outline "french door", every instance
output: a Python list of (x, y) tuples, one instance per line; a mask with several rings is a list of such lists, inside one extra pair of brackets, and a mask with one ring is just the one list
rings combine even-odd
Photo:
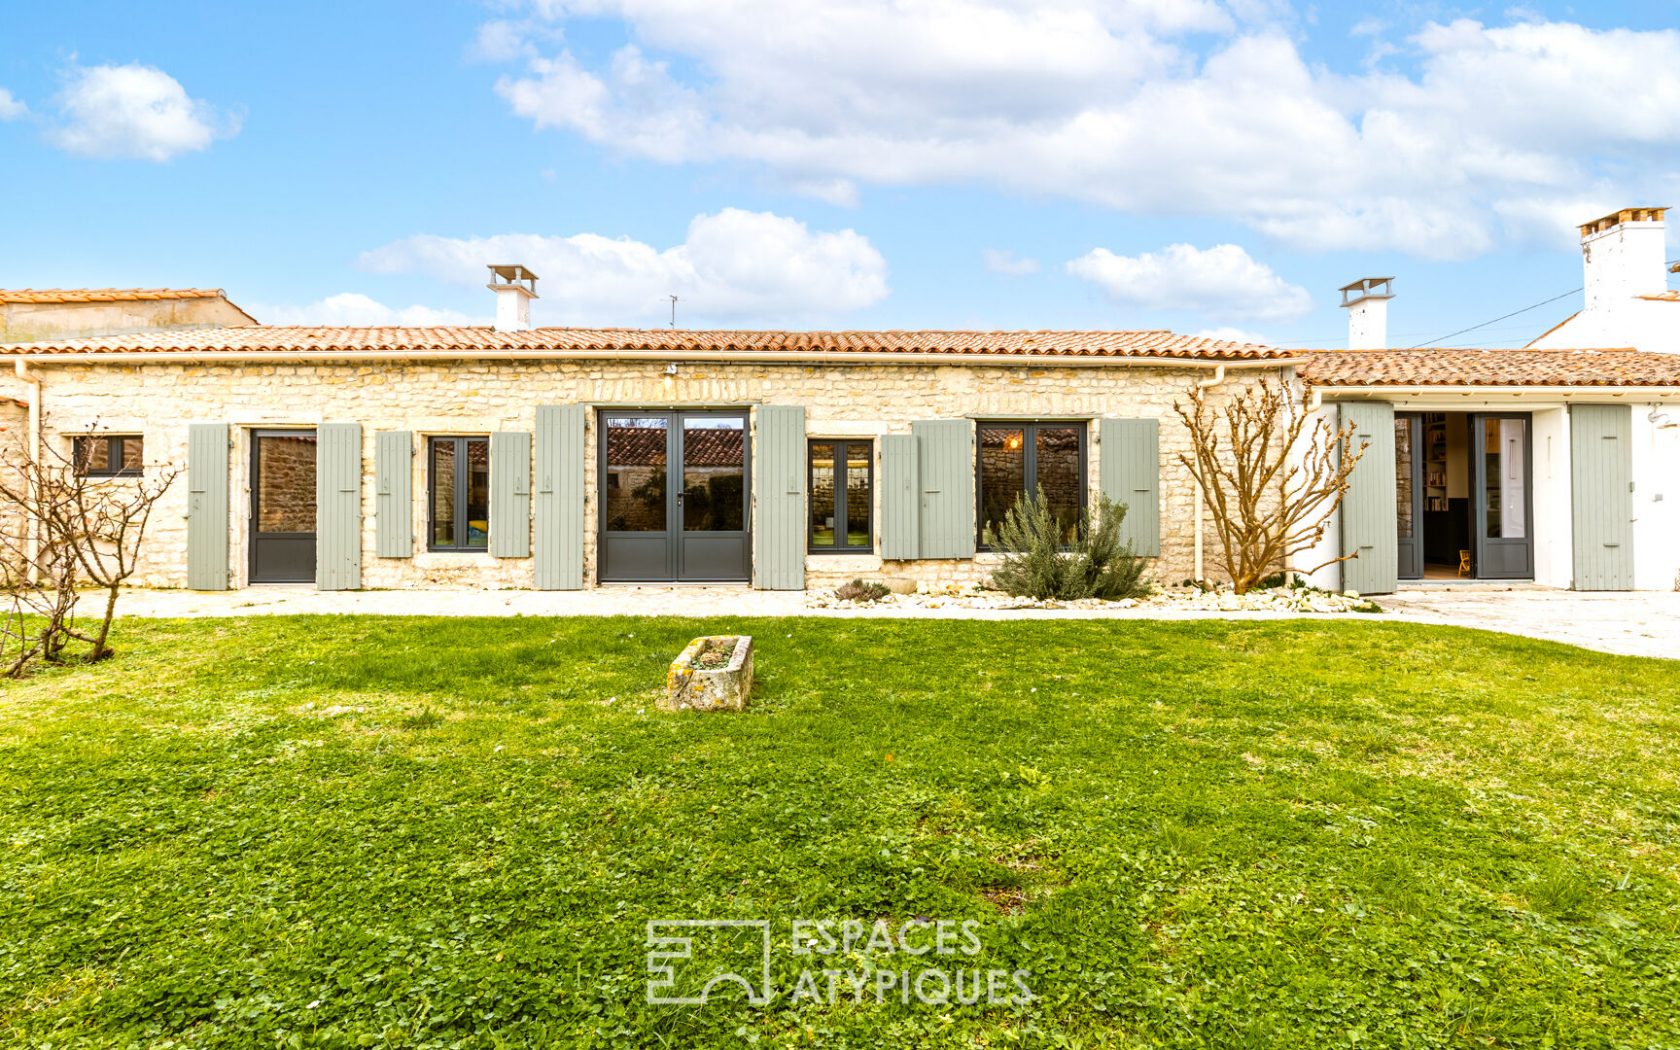
[(746, 582), (751, 574), (749, 521), (750, 465), (747, 414), (743, 411), (649, 411), (623, 410), (600, 413), (600, 579), (604, 582)]
[(1488, 579), (1530, 579), (1534, 573), (1532, 518), (1532, 460), (1530, 415), (1513, 413), (1497, 414), (1474, 414), (1470, 420), (1476, 561), (1476, 577)]
[(314, 582), (316, 578), (317, 487), (317, 436), (314, 430), (257, 430), (252, 432), (251, 471), (250, 581), (254, 583)]

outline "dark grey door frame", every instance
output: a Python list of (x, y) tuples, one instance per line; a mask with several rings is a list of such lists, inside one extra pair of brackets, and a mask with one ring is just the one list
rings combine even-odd
[(1423, 457), (1422, 413), (1412, 412), (1396, 413), (1396, 420), (1404, 422), (1408, 428), (1410, 449), (1410, 477), (1412, 534), (1408, 536), (1397, 534), (1398, 577), (1402, 579), (1421, 579), (1424, 574)]
[[(1480, 579), (1532, 579), (1534, 574), (1533, 451), (1533, 422), (1531, 413), (1515, 412), (1490, 412), (1470, 414), (1471, 473), (1476, 577)], [(1519, 419), (1524, 422), (1524, 535), (1521, 539), (1488, 538), (1487, 476), (1485, 420)]]
[[(751, 423), (748, 409), (658, 409), (612, 408), (597, 411), (598, 578), (603, 582), (749, 582), (751, 578)], [(608, 420), (615, 417), (664, 420), (666, 425), (665, 528), (664, 532), (614, 532), (608, 528)], [(740, 419), (742, 438), (742, 529), (738, 532), (703, 532), (684, 529), (684, 421), (709, 418)]]
[[(269, 428), (250, 430), (250, 521), (248, 539), (248, 580), (252, 583), (313, 583), (316, 579), (317, 530), (306, 532), (265, 533), (260, 531), (261, 479), (260, 457), (261, 443), (266, 438), (317, 437), (314, 428)], [(313, 497), (315, 484), (312, 479), (309, 490)]]

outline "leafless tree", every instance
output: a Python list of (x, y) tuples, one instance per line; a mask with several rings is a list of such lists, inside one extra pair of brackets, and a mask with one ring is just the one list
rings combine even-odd
[[(133, 475), (98, 476), (64, 452), (49, 446), (30, 456), (26, 447), (11, 449), (0, 461), (0, 558), (4, 558), (4, 581), (10, 604), (0, 636), (0, 657), (6, 661), (5, 673), (20, 677), (36, 658), (58, 663), (71, 639), (91, 645), (85, 659), (93, 663), (111, 656), (109, 640), (120, 590), (137, 569), (143, 538), (155, 505), (179, 475), (175, 468), (160, 465)], [(92, 586), (103, 592), (103, 607), (93, 628), (79, 630), (75, 616), (80, 586)]]
[[(1178, 457), (1200, 485), (1221, 546), (1215, 560), (1239, 593), (1245, 593), (1269, 576), (1285, 570), (1296, 556), (1313, 550), (1324, 538), (1326, 525), (1348, 492), (1348, 478), (1369, 444), (1356, 442), (1352, 423), (1338, 428), (1295, 403), (1282, 383), (1263, 376), (1234, 391), (1216, 407), (1201, 386), (1191, 387), (1187, 406), (1176, 402), (1173, 407), (1190, 433), (1192, 450)], [(1341, 554), (1302, 571), (1310, 573), (1353, 556)]]

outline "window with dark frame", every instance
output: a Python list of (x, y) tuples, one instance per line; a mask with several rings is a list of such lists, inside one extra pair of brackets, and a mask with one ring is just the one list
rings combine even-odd
[(89, 435), (73, 437), (72, 459), (78, 475), (90, 477), (110, 477), (139, 476), (143, 471), (143, 438), (137, 435)]
[(813, 553), (870, 553), (874, 549), (872, 523), (873, 482), (873, 443), (868, 440), (813, 440), (808, 443), (808, 489), (809, 495), (808, 550)]
[(1072, 543), (1085, 517), (1087, 501), (1086, 462), (1086, 424), (1082, 422), (981, 422), (977, 428), (978, 541), (983, 550), (986, 528), (999, 526), (1020, 497), (1043, 489), (1050, 510), (1061, 525), (1064, 542)]
[(488, 437), (430, 437), (428, 444), (428, 498), (430, 510), (430, 529), (428, 549), (434, 551), (487, 551), (489, 526), (489, 460)]

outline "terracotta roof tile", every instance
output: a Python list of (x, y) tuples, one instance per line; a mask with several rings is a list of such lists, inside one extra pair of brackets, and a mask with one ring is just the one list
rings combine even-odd
[(12, 290), (0, 289), (0, 304), (58, 304), (197, 299), (225, 297), (221, 289), (108, 289), (28, 289)]
[(1537, 387), (1680, 386), (1680, 355), (1629, 350), (1443, 349), (1435, 348), (1304, 352), (1301, 377), (1316, 386), (1400, 386)]
[(1163, 330), (1131, 331), (718, 331), (552, 328), (500, 333), (488, 327), (349, 327), (253, 326), (237, 328), (179, 330), (12, 344), (3, 353), (33, 355), (123, 353), (194, 354), (284, 352), (357, 353), (425, 356), (464, 352), (572, 351), (665, 356), (707, 352), (880, 353), (1076, 358), (1266, 359), (1287, 357), (1286, 351), (1261, 345), (1174, 334)]
[(1654, 301), (1680, 302), (1680, 290), (1669, 290), (1661, 294), (1641, 296), (1644, 299)]

